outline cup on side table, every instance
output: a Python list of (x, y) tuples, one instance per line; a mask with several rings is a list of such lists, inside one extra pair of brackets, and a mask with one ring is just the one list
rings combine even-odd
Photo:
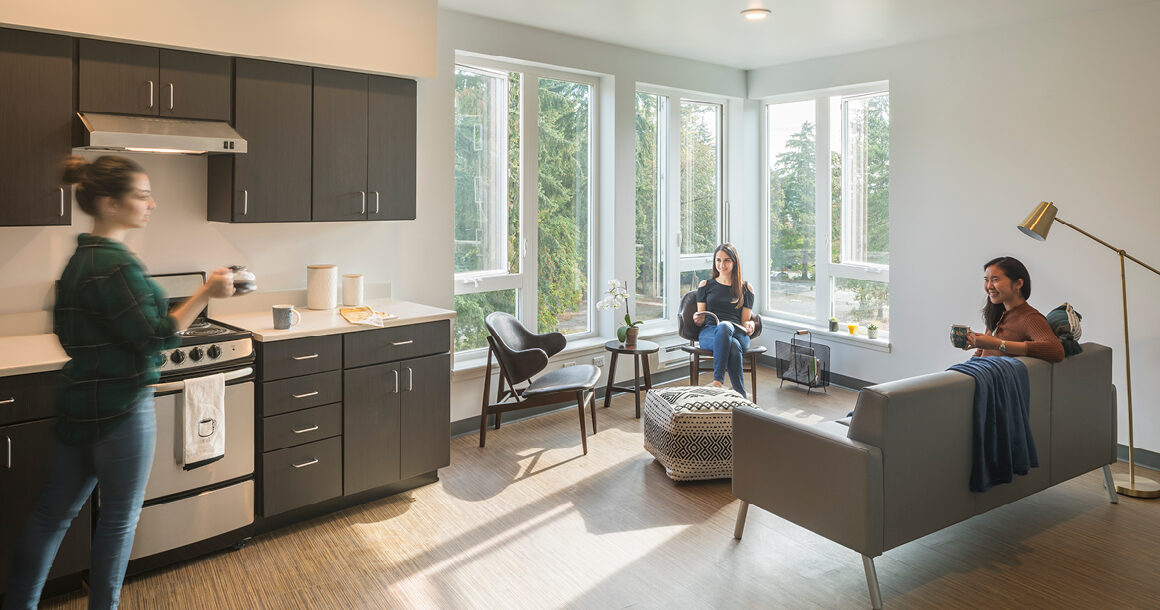
[(287, 304), (272, 305), (273, 325), (274, 329), (283, 330), (289, 329), (301, 321), (301, 316), (300, 312), (296, 311), (293, 305)]

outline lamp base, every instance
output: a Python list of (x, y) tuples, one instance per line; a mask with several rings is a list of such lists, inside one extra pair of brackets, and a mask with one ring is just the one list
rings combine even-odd
[(1113, 477), (1115, 484), (1116, 492), (1122, 495), (1139, 498), (1156, 498), (1160, 497), (1160, 484), (1150, 479), (1137, 475), (1134, 479), (1134, 486), (1129, 475), (1116, 475)]

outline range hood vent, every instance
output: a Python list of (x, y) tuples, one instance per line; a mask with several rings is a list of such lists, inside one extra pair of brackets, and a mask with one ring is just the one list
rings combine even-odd
[(84, 129), (82, 149), (181, 154), (232, 153), (246, 153), (248, 143), (227, 122), (177, 119), (92, 113), (78, 113)]

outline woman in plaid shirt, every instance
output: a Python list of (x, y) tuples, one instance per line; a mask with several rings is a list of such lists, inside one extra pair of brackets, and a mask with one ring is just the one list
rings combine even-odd
[(64, 183), (77, 183), (76, 200), (81, 210), (93, 217), (93, 232), (78, 236), (78, 246), (59, 280), (54, 315), (54, 330), (70, 359), (62, 371), (63, 383), (56, 402), (58, 440), (46, 485), (17, 546), (4, 608), (35, 608), (55, 554), (69, 526), (97, 484), (101, 484), (101, 508), (92, 539), (89, 608), (116, 608), (154, 454), (156, 424), (151, 384), (158, 382), (157, 362), (159, 350), (177, 346), (176, 331), (187, 327), (212, 298), (230, 297), (234, 291), (229, 269), (217, 269), (191, 299), (170, 313), (166, 296), (122, 242), (128, 230), (145, 227), (154, 207), (149, 178), (138, 163), (123, 157), (103, 156), (91, 163), (74, 156), (65, 162)]

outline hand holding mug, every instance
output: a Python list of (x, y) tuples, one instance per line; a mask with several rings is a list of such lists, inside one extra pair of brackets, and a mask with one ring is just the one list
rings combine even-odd
[(697, 311), (693, 313), (693, 317), (694, 323), (700, 326), (704, 324), (705, 320), (706, 312), (704, 311)]
[(755, 324), (753, 320), (748, 320), (745, 324), (745, 328), (746, 334), (752, 336), (755, 331)]

